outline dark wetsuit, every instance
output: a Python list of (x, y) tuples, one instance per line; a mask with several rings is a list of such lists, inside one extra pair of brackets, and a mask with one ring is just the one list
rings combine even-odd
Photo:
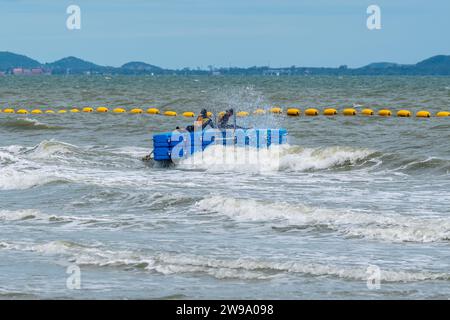
[(236, 125), (229, 125), (228, 122), (230, 118), (233, 114), (230, 114), (226, 113), (218, 119), (218, 127), (221, 129), (235, 129), (233, 128), (240, 129), (246, 129), (244, 128)]
[(232, 128), (235, 126), (229, 125), (228, 126), (228, 122), (232, 114), (226, 113), (224, 115), (220, 117), (218, 122), (218, 127), (222, 129)]
[(195, 128), (195, 126), (200, 127), (200, 124), (203, 131), (204, 130), (208, 125), (212, 127), (213, 128), (215, 128), (214, 122), (208, 116), (204, 117), (201, 115), (200, 115), (195, 122), (195, 124), (186, 127), (186, 130), (190, 132), (193, 132)]

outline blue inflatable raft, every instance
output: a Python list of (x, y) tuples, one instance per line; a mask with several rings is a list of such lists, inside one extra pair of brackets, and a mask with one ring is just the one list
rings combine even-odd
[(287, 144), (287, 129), (229, 129), (225, 130), (209, 129), (209, 130), (190, 132), (178, 132), (178, 131), (154, 134), (153, 139), (153, 160), (163, 162), (171, 162), (177, 159), (185, 158), (197, 152), (202, 151), (210, 145), (239, 146), (246, 146), (253, 147), (258, 149), (267, 148), (273, 145)]

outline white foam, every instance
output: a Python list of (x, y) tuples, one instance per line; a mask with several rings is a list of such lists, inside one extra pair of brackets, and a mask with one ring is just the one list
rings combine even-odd
[(346, 165), (353, 165), (358, 161), (362, 160), (368, 157), (373, 151), (366, 149), (360, 149), (340, 146), (319, 148), (302, 148), (297, 146), (283, 145), (272, 146), (269, 148), (262, 149), (238, 147), (230, 146), (214, 145), (208, 147), (202, 152), (196, 152), (192, 156), (180, 161), (178, 167), (185, 169), (203, 169), (211, 171), (222, 171), (226, 170), (235, 171), (255, 172), (296, 171), (321, 170)]
[(34, 219), (37, 217), (42, 217), (42, 215), (40, 211), (32, 209), (27, 209), (23, 210), (18, 210), (14, 211), (10, 210), (0, 210), (0, 222), (1, 220), (8, 221), (12, 221), (23, 220)]
[(339, 211), (320, 208), (316, 208), (279, 202), (263, 202), (250, 199), (238, 199), (226, 197), (213, 196), (196, 203), (196, 207), (203, 211), (214, 211), (228, 216), (234, 219), (244, 221), (258, 221), (272, 223), (280, 220), (289, 225), (304, 226), (325, 226), (348, 237), (360, 237), (384, 241), (399, 242), (411, 241), (416, 242), (425, 242), (448, 241), (450, 237), (450, 218), (421, 218), (404, 216), (397, 214), (382, 213), (384, 215), (367, 212), (355, 211)]
[(291, 171), (300, 171), (325, 169), (345, 165), (353, 165), (358, 161), (362, 160), (368, 157), (373, 151), (366, 149), (361, 149), (346, 147), (334, 146), (336, 147), (314, 148), (306, 148), (302, 149), (297, 147), (292, 147), (289, 153), (285, 154), (282, 158), (280, 168)]
[(21, 190), (28, 189), (34, 187), (44, 185), (53, 182), (64, 180), (63, 178), (53, 175), (47, 172), (36, 170), (28, 169), (30, 170), (21, 170), (10, 167), (0, 168), (0, 190)]
[[(235, 278), (240, 279), (267, 279), (283, 273), (296, 273), (317, 276), (329, 276), (351, 280), (366, 281), (368, 274), (366, 265), (345, 266), (335, 265), (330, 263), (289, 261), (275, 261), (256, 259), (248, 257), (224, 259), (212, 256), (208, 257), (197, 255), (176, 253), (158, 252), (152, 254), (119, 250), (112, 250), (99, 247), (89, 247), (66, 241), (55, 241), (47, 243), (30, 245), (24, 244), (0, 243), (0, 249), (9, 250), (31, 251), (46, 255), (62, 255), (67, 256), (68, 260), (81, 266), (88, 265), (102, 267), (133, 267), (168, 275), (182, 273), (203, 273), (219, 279)], [(415, 270), (392, 270), (381, 268), (380, 280), (387, 282), (407, 282), (431, 280), (450, 280), (450, 274)]]
[(35, 119), (31, 118), (20, 118), (20, 121), (28, 122), (32, 124), (32, 125), (39, 126), (46, 126), (46, 124), (39, 121)]
[(136, 158), (141, 158), (146, 155), (149, 154), (149, 148), (138, 147), (132, 146), (126, 146), (128, 147), (123, 147), (110, 150), (114, 153), (122, 155), (127, 155)]
[(52, 139), (53, 140), (45, 140), (40, 143), (29, 152), (28, 156), (32, 159), (38, 159), (49, 158), (55, 155), (66, 154), (75, 152), (78, 148), (77, 146), (67, 143), (57, 141)]
[(14, 162), (18, 161), (18, 158), (12, 154), (11, 153), (0, 150), (0, 163), (10, 162)]

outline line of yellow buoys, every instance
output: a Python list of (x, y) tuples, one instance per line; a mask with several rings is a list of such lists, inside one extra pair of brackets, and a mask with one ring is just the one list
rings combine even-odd
[[(141, 108), (133, 108), (129, 110), (122, 107), (116, 107), (111, 110), (107, 107), (101, 106), (96, 108), (90, 107), (54, 110), (48, 109), (35, 109), (29, 110), (21, 108), (16, 110), (13, 108), (0, 109), (0, 113), (9, 114), (19, 114), (23, 115), (30, 114), (34, 114), (77, 113), (110, 113), (121, 114), (125, 113), (134, 114), (148, 114), (157, 115), (161, 114), (165, 116), (173, 117), (178, 116), (177, 112), (169, 110), (161, 112), (158, 108), (149, 108), (145, 110)], [(394, 114), (398, 117), (412, 117), (413, 113), (408, 110), (400, 110), (395, 113), (388, 109), (382, 109), (375, 113), (374, 110), (366, 108), (359, 111), (354, 108), (345, 108), (340, 112), (334, 108), (326, 108), (321, 112), (315, 108), (306, 108), (303, 113), (306, 116), (317, 116), (321, 114), (328, 116), (335, 116), (341, 114), (345, 116), (355, 116), (359, 114), (365, 116), (373, 116), (376, 114), (382, 117), (389, 117)], [(279, 107), (274, 107), (267, 110), (261, 109), (257, 109), (251, 114), (256, 115), (263, 115), (269, 113), (277, 115), (283, 113), (283, 109)], [(286, 110), (286, 115), (291, 116), (302, 116), (302, 111), (297, 108), (290, 108)], [(433, 115), (429, 111), (423, 110), (415, 112), (415, 116), (421, 118), (429, 118)], [(450, 112), (446, 111), (440, 111), (433, 116), (437, 117), (450, 117)], [(246, 111), (239, 111), (235, 114), (239, 117), (245, 117), (250, 116), (250, 112)], [(180, 114), (185, 117), (195, 117), (195, 113), (191, 111), (187, 111)], [(208, 112), (209, 117), (213, 115), (211, 112)], [(218, 115), (224, 114), (223, 110)]]

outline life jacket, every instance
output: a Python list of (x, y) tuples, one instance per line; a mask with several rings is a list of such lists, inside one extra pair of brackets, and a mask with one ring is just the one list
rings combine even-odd
[(202, 117), (204, 116), (200, 115), (197, 118), (197, 119), (194, 124), (195, 126), (199, 127), (203, 127), (204, 124), (211, 120), (211, 119), (207, 117)]

